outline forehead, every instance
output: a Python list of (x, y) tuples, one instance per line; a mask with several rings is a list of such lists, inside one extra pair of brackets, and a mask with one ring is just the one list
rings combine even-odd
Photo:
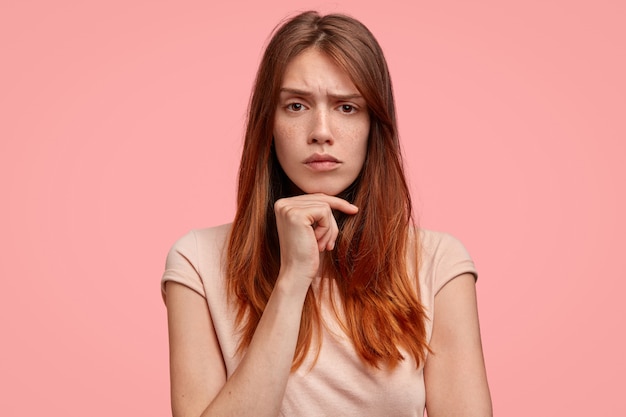
[(292, 58), (288, 64), (284, 73), (281, 87), (286, 88), (306, 88), (314, 90), (321, 90), (345, 93), (356, 93), (357, 89), (347, 72), (325, 53), (316, 48), (309, 48)]

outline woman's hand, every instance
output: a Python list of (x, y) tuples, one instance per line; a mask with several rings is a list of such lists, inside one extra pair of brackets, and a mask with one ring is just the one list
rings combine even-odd
[(281, 273), (290, 272), (312, 280), (318, 274), (320, 253), (326, 250), (333, 250), (338, 234), (338, 226), (331, 210), (338, 210), (348, 214), (354, 214), (358, 213), (358, 208), (344, 199), (319, 193), (320, 194), (307, 194), (277, 200), (274, 207), (280, 244), (281, 264)]

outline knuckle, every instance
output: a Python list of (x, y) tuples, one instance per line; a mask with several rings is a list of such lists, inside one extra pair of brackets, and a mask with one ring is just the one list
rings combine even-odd
[(274, 204), (274, 211), (277, 212), (285, 210), (286, 204), (284, 197), (283, 199), (278, 199)]

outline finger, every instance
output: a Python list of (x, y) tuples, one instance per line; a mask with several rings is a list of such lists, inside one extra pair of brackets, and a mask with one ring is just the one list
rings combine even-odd
[[(316, 194), (305, 194), (278, 200), (275, 204), (275, 210), (277, 217), (277, 223), (281, 223), (278, 218), (288, 219), (293, 224), (298, 223), (298, 218), (312, 228), (313, 234), (319, 251), (332, 250), (335, 248), (336, 240), (339, 233), (333, 210), (337, 210), (349, 214), (354, 214), (358, 212), (358, 208), (344, 199), (328, 195), (321, 193)], [(296, 213), (305, 214), (303, 218)]]
[(322, 252), (326, 250), (330, 251), (333, 250), (337, 234), (338, 233), (334, 232), (334, 228), (330, 228), (332, 229), (328, 229), (326, 233), (318, 242), (319, 251)]
[(348, 202), (347, 200), (337, 197), (328, 195), (322, 193), (318, 193), (314, 194), (308, 194), (295, 197), (304, 201), (315, 201), (322, 202), (327, 204), (333, 209), (338, 210), (347, 214), (356, 214), (359, 210), (357, 206)]
[(334, 248), (334, 243), (338, 234), (338, 227), (331, 210), (326, 205), (324, 216), (317, 221), (314, 227), (315, 236), (318, 243), (318, 247), (320, 251), (331, 250)]
[(336, 241), (338, 234), (338, 229), (335, 230), (337, 230), (330, 234), (328, 241), (328, 242), (326, 245), (326, 250), (330, 251), (334, 250)]
[(356, 214), (359, 210), (357, 206), (351, 203), (344, 199), (338, 197), (321, 194), (315, 194), (318, 196), (329, 205), (331, 209), (338, 210), (344, 213), (349, 214)]

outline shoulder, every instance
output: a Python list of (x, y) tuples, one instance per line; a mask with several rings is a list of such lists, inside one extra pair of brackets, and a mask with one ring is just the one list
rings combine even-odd
[(452, 235), (448, 233), (423, 229), (419, 229), (419, 268), (421, 277), (430, 277), (435, 294), (448, 282), (457, 276), (468, 273), (477, 278), (477, 272), (473, 261), (468, 251), (461, 241)]
[(231, 224), (225, 224), (213, 227), (198, 229), (194, 229), (188, 232), (177, 240), (172, 246), (169, 253), (169, 256), (178, 254), (189, 255), (205, 252), (199, 249), (219, 247), (220, 248), (224, 246), (231, 228)]
[(221, 249), (225, 247), (229, 236), (232, 224), (231, 223), (208, 228), (198, 229), (193, 231), (199, 247)]
[(167, 255), (165, 269), (161, 282), (162, 291), (165, 295), (165, 282), (174, 281), (185, 285), (204, 296), (204, 285), (207, 279), (214, 282), (216, 277), (221, 276), (223, 258), (231, 225), (226, 224), (215, 227), (191, 230), (176, 241), (172, 246)]
[(443, 232), (424, 229), (419, 229), (419, 243), (422, 254), (423, 255), (439, 258), (453, 256), (469, 258), (469, 253), (461, 241), (451, 234)]

